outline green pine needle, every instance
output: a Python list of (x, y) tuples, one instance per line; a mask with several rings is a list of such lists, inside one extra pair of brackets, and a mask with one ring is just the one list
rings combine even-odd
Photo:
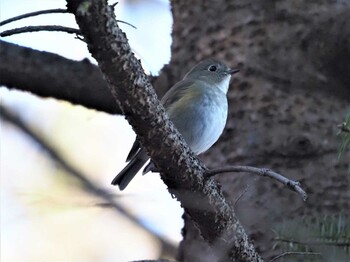
[(316, 261), (350, 261), (350, 217), (343, 214), (337, 214), (333, 215), (322, 215), (319, 217), (305, 217), (293, 220), (285, 221), (278, 227), (274, 231), (276, 235), (274, 248), (280, 247), (278, 248), (284, 252), (292, 252), (319, 253), (322, 255), (315, 256), (306, 255), (299, 260), (295, 257), (285, 258), (280, 261)]

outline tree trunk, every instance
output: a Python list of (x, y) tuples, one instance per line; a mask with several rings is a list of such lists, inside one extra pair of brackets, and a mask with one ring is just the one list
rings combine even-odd
[[(172, 11), (174, 20), (173, 31), (172, 58), (169, 66), (174, 69), (168, 78), (173, 79), (184, 74), (188, 67), (207, 57), (215, 57), (226, 61), (233, 66), (238, 66), (241, 70), (232, 84), (229, 95), (230, 112), (225, 132), (217, 144), (202, 157), (208, 167), (219, 167), (226, 164), (241, 164), (271, 168), (293, 179), (300, 181), (309, 194), (309, 199), (305, 204), (299, 196), (270, 180), (253, 177), (247, 174), (225, 174), (217, 177), (228, 199), (233, 203), (249, 184), (249, 189), (236, 205), (236, 211), (264, 258), (284, 252), (273, 248), (273, 230), (284, 221), (306, 215), (316, 216), (350, 211), (349, 176), (347, 172), (349, 154), (339, 161), (337, 157), (339, 142), (336, 135), (338, 131), (337, 125), (343, 121), (350, 99), (350, 1), (344, 1), (260, 1), (256, 0), (246, 1), (182, 1), (172, 1)], [(186, 219), (184, 238), (179, 255), (184, 261), (211, 261), (210, 249), (204, 249), (196, 228)], [(202, 250), (196, 260), (192, 257), (194, 252), (198, 254), (198, 250)]]

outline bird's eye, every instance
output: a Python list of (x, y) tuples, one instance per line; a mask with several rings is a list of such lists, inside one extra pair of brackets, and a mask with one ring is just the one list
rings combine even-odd
[(209, 66), (208, 70), (214, 72), (218, 69), (217, 68), (215, 65), (210, 65), (212, 66)]

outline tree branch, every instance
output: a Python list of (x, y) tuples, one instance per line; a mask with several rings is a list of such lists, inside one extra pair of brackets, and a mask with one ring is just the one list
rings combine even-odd
[(5, 42), (0, 40), (0, 55), (1, 59), (0, 68), (1, 75), (0, 80), (0, 85), (4, 85), (11, 89), (15, 88), (24, 91), (28, 91), (42, 97), (51, 97), (68, 101), (74, 104), (78, 104), (85, 107), (113, 114), (121, 114), (121, 111), (115, 102), (98, 67), (90, 63), (88, 59), (80, 61), (73, 61), (51, 53), (32, 49)]
[(41, 148), (45, 150), (53, 160), (57, 162), (66, 172), (68, 174), (78, 180), (81, 184), (84, 190), (90, 194), (92, 194), (101, 199), (105, 202), (103, 206), (108, 206), (131, 221), (137, 226), (150, 233), (161, 242), (164, 250), (168, 253), (175, 257), (176, 251), (176, 247), (168, 241), (161, 236), (144, 225), (139, 219), (132, 215), (126, 210), (117, 202), (114, 199), (115, 195), (110, 193), (103, 189), (97, 186), (87, 178), (87, 176), (78, 170), (73, 166), (66, 161), (49, 143), (39, 136), (23, 121), (17, 116), (5, 107), (1, 105), (0, 106), (1, 117), (5, 120), (9, 122), (14, 125), (29, 136), (33, 140), (41, 146)]
[(259, 168), (248, 166), (226, 166), (228, 167), (219, 168), (206, 171), (205, 175), (209, 177), (211, 177), (221, 173), (236, 172), (246, 172), (265, 177), (268, 177), (277, 181), (288, 187), (290, 189), (300, 194), (303, 200), (306, 201), (307, 199), (307, 195), (305, 191), (300, 187), (300, 182), (294, 181), (287, 178), (269, 169), (265, 168)]
[(287, 256), (297, 255), (302, 256), (310, 256), (308, 255), (317, 256), (321, 256), (321, 253), (309, 252), (287, 252), (283, 253), (271, 259), (269, 262), (277, 261), (279, 259), (283, 258)]
[(47, 10), (42, 10), (28, 13), (14, 17), (8, 19), (0, 22), (0, 26), (2, 26), (9, 23), (20, 20), (22, 19), (31, 17), (44, 14), (61, 13), (67, 13), (69, 12), (65, 9), (49, 9)]
[[(0, 26), (2, 26), (12, 22), (27, 18), (44, 14), (61, 13), (69, 13), (67, 9), (50, 9), (46, 10), (42, 10), (28, 13), (14, 17), (11, 18), (0, 22)], [(116, 21), (122, 23), (123, 23), (135, 29), (137, 29), (135, 26), (125, 21), (119, 20)], [(117, 1), (116, 3), (111, 5), (112, 9), (113, 8), (119, 3)], [(63, 31), (61, 30), (46, 30), (49, 31)], [(36, 30), (35, 32), (38, 31), (44, 31), (42, 30)], [(15, 28), (17, 29), (13, 29), (13, 30), (17, 30), (20, 28)], [(25, 31), (28, 32), (33, 32), (35, 31)], [(1, 35), (4, 36), (9, 36), (7, 35)], [(76, 33), (79, 34), (80, 34), (80, 32)], [(22, 33), (24, 32), (20, 32), (18, 33)], [(6, 32), (5, 30), (3, 33)]]
[(0, 37), (5, 37), (17, 34), (33, 32), (48, 31), (56, 31), (63, 32), (67, 33), (80, 35), (80, 31), (77, 29), (63, 26), (51, 25), (43, 25), (41, 26), (29, 26), (6, 30), (0, 33)]
[[(147, 150), (152, 159), (161, 171), (161, 177), (167, 185), (171, 194), (177, 198), (200, 230), (201, 234), (212, 246), (213, 252), (223, 261), (262, 261), (249, 241), (232, 208), (225, 199), (220, 188), (212, 178), (204, 178), (204, 172), (205, 168), (196, 156), (190, 150), (171, 122), (167, 118), (163, 107), (160, 103), (139, 62), (132, 53), (125, 35), (119, 28), (112, 9), (105, 0), (88, 0), (82, 1), (67, 0), (69, 10), (74, 13), (82, 34), (87, 42), (89, 50), (98, 63), (107, 81), (113, 95), (125, 114), (127, 119), (136, 132), (142, 144)], [(163, 145), (160, 151), (159, 145)]]
[(276, 241), (278, 241), (293, 244), (305, 245), (316, 246), (331, 246), (346, 247), (350, 247), (350, 243), (346, 240), (343, 241), (339, 240), (331, 242), (322, 241), (322, 237), (321, 239), (317, 239), (313, 241), (305, 240), (307, 241), (301, 241), (290, 239), (286, 239), (277, 237), (273, 239)]

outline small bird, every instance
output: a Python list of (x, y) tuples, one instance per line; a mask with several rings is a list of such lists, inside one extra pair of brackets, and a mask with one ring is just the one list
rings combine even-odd
[[(208, 59), (199, 63), (190, 70), (181, 81), (177, 83), (169, 89), (161, 100), (170, 119), (181, 134), (192, 151), (197, 155), (202, 153), (209, 149), (218, 139), (222, 133), (226, 124), (228, 109), (228, 104), (226, 95), (229, 87), (231, 76), (239, 71), (238, 69), (233, 69), (221, 62), (213, 59)], [(130, 151), (126, 161), (128, 163), (124, 169), (115, 177), (111, 183), (113, 185), (118, 185), (120, 190), (124, 190), (137, 173), (149, 159), (145, 149), (143, 149), (140, 142), (136, 139)], [(155, 167), (151, 162), (143, 171), (144, 174), (151, 170)]]

